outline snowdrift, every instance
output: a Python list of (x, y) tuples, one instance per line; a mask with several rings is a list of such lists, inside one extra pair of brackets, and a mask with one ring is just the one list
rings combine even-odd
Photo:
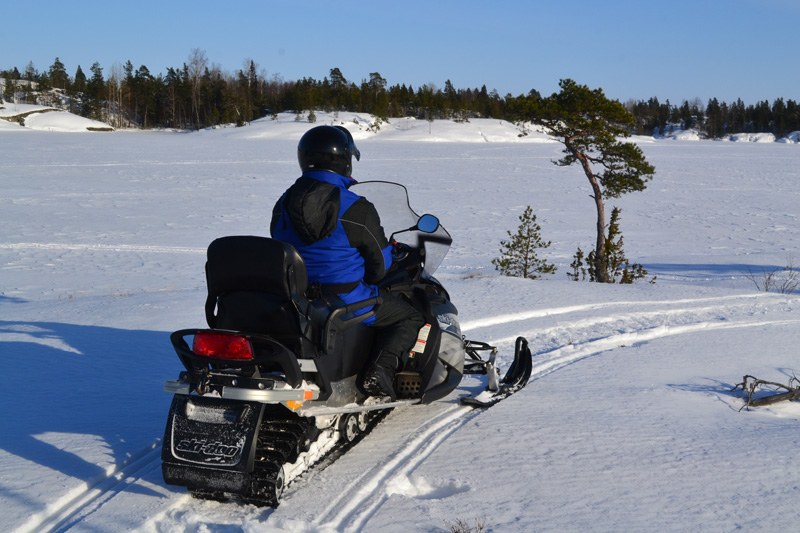
[(63, 132), (104, 131), (113, 131), (112, 127), (107, 124), (75, 115), (71, 113), (55, 108), (35, 105), (7, 103), (0, 99), (0, 120), (0, 128), (13, 129), (2, 123), (6, 121), (17, 124), (33, 130)]

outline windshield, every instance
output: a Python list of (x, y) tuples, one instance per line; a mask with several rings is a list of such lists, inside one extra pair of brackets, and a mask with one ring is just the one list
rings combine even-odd
[(416, 230), (411, 231), (403, 231), (415, 226), (420, 217), (410, 206), (407, 189), (402, 185), (390, 182), (371, 181), (357, 183), (349, 188), (354, 192), (364, 197), (374, 205), (380, 217), (382, 226), (388, 239), (392, 234), (403, 230), (395, 236), (395, 240), (411, 246), (424, 249), (424, 265), (422, 277), (429, 279), (442, 262), (449, 249), (452, 239), (442, 225), (434, 233), (426, 233)]

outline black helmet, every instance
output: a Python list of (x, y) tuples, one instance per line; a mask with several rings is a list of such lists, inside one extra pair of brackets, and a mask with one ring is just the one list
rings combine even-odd
[(355, 156), (356, 160), (360, 160), (360, 154), (349, 131), (342, 126), (317, 126), (308, 131), (303, 135), (298, 144), (298, 160), (302, 171), (315, 170), (322, 170), (331, 171), (349, 177), (352, 173), (352, 157)]

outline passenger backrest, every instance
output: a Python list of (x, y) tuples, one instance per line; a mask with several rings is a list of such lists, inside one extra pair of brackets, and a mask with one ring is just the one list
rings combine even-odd
[(257, 333), (303, 335), (304, 317), (308, 304), (305, 295), (307, 284), (306, 267), (301, 257), (291, 245), (269, 238), (253, 236), (230, 236), (216, 239), (208, 246), (206, 269), (208, 294), (205, 306), (206, 317), (209, 327)]

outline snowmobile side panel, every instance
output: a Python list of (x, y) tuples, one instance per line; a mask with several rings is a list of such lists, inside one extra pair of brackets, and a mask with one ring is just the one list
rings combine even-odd
[(422, 397), (422, 403), (430, 403), (445, 397), (453, 391), (460, 384), (463, 375), (455, 369), (449, 367), (447, 374), (446, 380), (437, 386), (425, 392)]
[(424, 301), (428, 303), (426, 318), (431, 317), (431, 331), (429, 337), (429, 342), (437, 360), (426, 365), (422, 386), (423, 390), (422, 403), (429, 403), (445, 397), (457, 387), (461, 380), (464, 372), (465, 349), (463, 339), (461, 335), (457, 309), (444, 295), (443, 289), (437, 285), (430, 285), (430, 291), (416, 293), (418, 298), (423, 294), (427, 297)]

